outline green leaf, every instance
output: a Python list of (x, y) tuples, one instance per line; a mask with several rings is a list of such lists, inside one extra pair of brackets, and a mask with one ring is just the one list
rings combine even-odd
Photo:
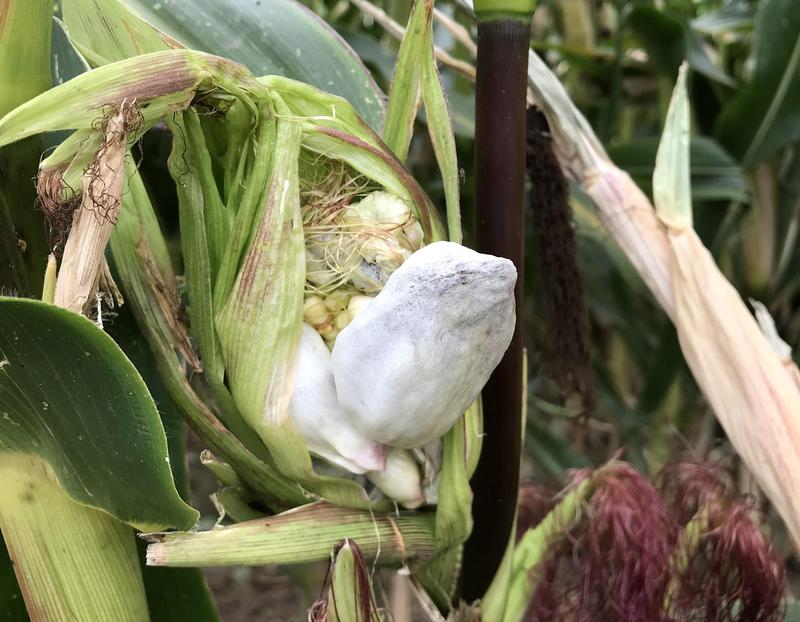
[(713, 62), (705, 48), (704, 43), (699, 33), (691, 28), (685, 28), (685, 34), (687, 49), (687, 59), (695, 72), (702, 74), (715, 81), (730, 87), (735, 87), (736, 83), (729, 75)]
[(135, 622), (148, 619), (146, 598), (135, 545), (134, 530), (102, 510), (76, 501), (65, 492), (50, 464), (35, 453), (3, 452), (0, 456), (0, 471), (4, 484), (0, 489), (0, 526), (6, 539), (20, 585), (24, 587), (26, 606), (36, 620), (85, 620), (112, 619), (121, 622)]
[(9, 292), (27, 292), (28, 286), (28, 280), (25, 272), (17, 234), (11, 215), (5, 189), (14, 187), (3, 184), (4, 191), (0, 193), (0, 289)]
[(348, 99), (372, 128), (380, 129), (384, 118), (383, 96), (366, 68), (355, 53), (333, 29), (311, 11), (294, 0), (265, 0), (258, 2), (245, 0), (128, 0), (127, 4), (152, 25), (190, 48), (206, 51), (235, 60), (245, 65), (256, 75), (279, 75), (299, 80)]
[(51, 0), (6, 0), (0, 6), (0, 84), (4, 85), (0, 93), (0, 118), (16, 106), (27, 101), (50, 87), (52, 82), (50, 70), (51, 18), (53, 7)]
[(390, 91), (386, 120), (383, 132), (383, 138), (391, 150), (402, 160), (406, 159), (413, 134), (413, 127), (421, 101), (422, 92), (421, 88), (422, 72), (426, 59), (426, 43), (431, 44), (428, 35), (432, 26), (433, 0), (416, 0), (398, 54)]
[[(749, 198), (746, 180), (742, 169), (729, 153), (715, 139), (699, 136), (692, 138), (690, 145), (690, 154), (692, 195), (695, 201), (712, 200), (729, 200), (747, 202)], [(653, 173), (658, 142), (657, 138), (643, 138), (608, 147), (609, 156), (616, 164), (631, 174), (637, 183), (647, 192), (652, 190), (651, 178)]]
[(219, 618), (214, 601), (201, 570), (193, 568), (158, 568), (144, 566), (144, 560), (147, 544), (139, 539), (137, 545), (142, 563), (142, 574), (149, 607), (151, 622), (217, 622)]
[(124, 3), (117, 0), (63, 0), (62, 8), (66, 30), (72, 43), (91, 65), (97, 66), (143, 54), (162, 51), (183, 46), (163, 34), (133, 13)]
[(685, 57), (686, 53), (684, 34), (684, 29), (680, 21), (659, 10), (652, 6), (638, 5), (630, 12), (625, 24), (635, 35), (647, 52), (650, 64), (661, 73), (672, 74)]
[(422, 94), (430, 137), (444, 185), (449, 241), (462, 242), (458, 159), (452, 120), (446, 96), (434, 55), (432, 24), (425, 38), (422, 63)]
[(657, 71), (672, 77), (680, 64), (684, 59), (688, 60), (693, 69), (711, 79), (729, 86), (734, 86), (735, 82), (719, 67), (711, 59), (703, 46), (700, 36), (685, 22), (661, 10), (648, 6), (640, 5), (633, 9), (628, 17), (626, 24), (634, 33), (648, 53), (650, 62)]
[(765, 0), (760, 6), (756, 19), (753, 58), (755, 64), (752, 80), (725, 105), (717, 121), (716, 134), (720, 141), (747, 167), (772, 156), (780, 149), (800, 139), (800, 118), (797, 113), (800, 108), (800, 15), (795, 0)]
[(744, 2), (731, 2), (725, 4), (718, 9), (692, 20), (691, 24), (692, 28), (699, 32), (712, 35), (720, 34), (731, 31), (751, 26), (755, 15), (755, 8), (748, 3)]
[[(33, 139), (21, 144), (0, 149), (0, 293), (13, 291), (19, 294), (39, 297), (48, 248), (45, 242), (42, 212), (34, 208), (35, 196), (33, 178), (36, 174), (40, 155), (43, 149), (41, 140)], [(0, 4), (0, 85), (0, 117), (51, 86), (50, 59), (52, 2), (48, 0), (8, 0)]]
[[(130, 305), (122, 305), (113, 321), (107, 325), (108, 331), (141, 373), (146, 384), (157, 405), (166, 433), (170, 459), (170, 465), (177, 489), (182, 498), (188, 502), (190, 494), (186, 453), (186, 425), (157, 372), (153, 353), (136, 326)], [(171, 569), (147, 567), (144, 562), (146, 545), (140, 538), (136, 540), (151, 622), (217, 622), (219, 618), (211, 595), (201, 571), (193, 568)]]
[(52, 466), (61, 488), (76, 501), (102, 510), (122, 521), (139, 528), (191, 527), (199, 515), (181, 500), (175, 488), (168, 464), (166, 439), (154, 403), (138, 373), (111, 338), (82, 316), (33, 300), (0, 298), (0, 444), (0, 453), (35, 454)]

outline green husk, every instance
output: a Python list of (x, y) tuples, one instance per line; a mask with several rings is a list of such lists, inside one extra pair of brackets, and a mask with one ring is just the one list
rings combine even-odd
[(196, 110), (187, 110), (181, 114), (180, 119), (170, 122), (173, 138), (173, 149), (168, 161), (169, 169), (177, 188), (180, 219), (181, 241), (184, 258), (185, 275), (190, 303), (189, 312), (193, 336), (196, 340), (203, 363), (204, 373), (209, 378), (221, 383), (224, 372), (222, 357), (214, 327), (212, 296), (216, 268), (219, 264), (220, 238), (229, 227), (229, 219), (213, 181), (202, 131)]
[(357, 544), (348, 538), (335, 548), (330, 573), (330, 584), (326, 605), (326, 621), (331, 622), (363, 622), (368, 621), (381, 622), (382, 619), (371, 586), (370, 573), (363, 556)]
[(260, 90), (243, 67), (225, 59), (187, 50), (174, 50), (143, 55), (102, 66), (55, 87), (13, 110), (0, 120), (0, 146), (46, 131), (92, 128), (108, 108), (118, 108), (122, 103), (135, 101), (141, 111), (142, 123), (146, 124), (163, 118), (170, 114), (187, 108), (199, 90), (210, 93), (208, 102), (224, 109), (228, 96), (235, 95), (250, 100), (249, 92)]
[(293, 482), (281, 476), (269, 462), (267, 453), (257, 436), (242, 423), (240, 435), (235, 436), (217, 417), (199, 396), (186, 377), (184, 369), (185, 364), (199, 368), (199, 362), (189, 342), (185, 327), (179, 322), (180, 308), (176, 282), (165, 242), (147, 193), (133, 163), (128, 158), (128, 186), (123, 195), (123, 206), (110, 243), (119, 279), (144, 335), (154, 352), (158, 370), (172, 397), (180, 407), (189, 424), (212, 450), (233, 466), (240, 477), (263, 501), (277, 511), (310, 501), (309, 496)]
[(511, 571), (511, 579), (503, 618), (503, 622), (518, 622), (522, 617), (535, 591), (537, 583), (537, 567), (545, 560), (552, 545), (566, 536), (571, 525), (579, 519), (580, 512), (586, 501), (593, 493), (595, 474), (575, 485), (536, 527), (527, 531), (516, 545), (513, 555)]
[(458, 243), (462, 242), (459, 181), (460, 181), (456, 147), (451, 114), (447, 103), (445, 91), (438, 71), (433, 50), (432, 28), (428, 30), (427, 45), (430, 51), (424, 56), (422, 91), (427, 120), (428, 130), (441, 174), (444, 187), (449, 240)]
[(248, 502), (237, 489), (229, 487), (224, 487), (215, 492), (210, 495), (211, 500), (217, 510), (219, 516), (217, 520), (217, 525), (221, 523), (225, 518), (229, 518), (235, 522), (240, 523), (264, 517), (263, 513), (253, 509)]
[(42, 301), (52, 304), (54, 300), (57, 277), (57, 263), (54, 255), (50, 254), (48, 257), (47, 267), (45, 273), (42, 296)]
[(688, 65), (684, 62), (681, 66), (668, 111), (664, 129), (657, 153), (653, 179), (653, 193), (657, 216), (668, 226), (680, 230), (692, 227), (692, 206), (689, 152), (690, 130), (690, 111), (686, 83)]
[(303, 232), (300, 212), (298, 160), (300, 150), (301, 130), (299, 123), (279, 118), (273, 164), (261, 213), (247, 252), (228, 300), (218, 313), (216, 325), (225, 361), (226, 373), (231, 391), (245, 419), (264, 438), (270, 431), (284, 423), (291, 393), (294, 358), (300, 336), (305, 272)]
[(669, 561), (669, 568), (670, 578), (664, 598), (663, 609), (667, 614), (671, 613), (672, 605), (680, 590), (681, 584), (681, 579), (687, 570), (691, 559), (698, 548), (703, 537), (709, 527), (709, 508), (707, 504), (701, 507), (684, 527), (679, 534)]
[(416, 513), (396, 516), (376, 514), (338, 507), (320, 501), (278, 515), (202, 532), (172, 532), (145, 535), (152, 544), (148, 545), (147, 564), (158, 566), (213, 566), (279, 564), (296, 564), (329, 559), (331, 548), (345, 537), (357, 542), (365, 557), (385, 564), (416, 563), (430, 558), (434, 551), (432, 515)]
[(386, 121), (383, 134), (387, 144), (401, 161), (406, 159), (413, 134), (414, 123), (420, 108), (420, 104), (424, 103), (428, 130), (442, 176), (445, 193), (449, 240), (461, 243), (461, 230), (459, 196), (459, 173), (452, 121), (443, 86), (439, 75), (433, 42), (433, 16), (434, 2), (430, 0), (416, 0), (413, 7), (400, 47), (390, 90)]

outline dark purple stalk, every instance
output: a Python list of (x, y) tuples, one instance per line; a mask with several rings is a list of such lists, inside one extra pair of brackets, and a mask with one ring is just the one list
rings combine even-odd
[(519, 271), (515, 293), (518, 312), (516, 331), (511, 345), (483, 391), (484, 421), (485, 436), (480, 461), (472, 480), (474, 529), (465, 547), (461, 583), (461, 597), (468, 603), (483, 596), (497, 570), (510, 537), (517, 498), (521, 447), (522, 386), (523, 382), (521, 308), (522, 310), (523, 222), (525, 169), (527, 61), (530, 38), (530, 21), (510, 16), (479, 22), (476, 97), (476, 177), (477, 251), (511, 259)]

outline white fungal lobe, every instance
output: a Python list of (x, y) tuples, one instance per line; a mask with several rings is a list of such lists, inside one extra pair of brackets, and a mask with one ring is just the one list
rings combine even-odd
[(304, 439), (309, 451), (353, 473), (384, 470), (388, 448), (363, 436), (347, 419), (337, 397), (331, 367), (331, 355), (319, 334), (309, 324), (304, 324), (299, 347), (295, 385), (289, 405), (289, 414), (295, 426)]
[(425, 503), (425, 496), (423, 492), (420, 468), (409, 451), (396, 448), (392, 448), (387, 455), (385, 470), (381, 471), (368, 472), (367, 477), (386, 495), (404, 507), (410, 509), (414, 509)]
[(513, 335), (515, 316), (513, 291), (517, 274), (512, 262), (502, 258), (481, 254), (454, 243), (438, 242), (425, 247), (410, 256), (389, 278), (384, 288), (337, 337), (332, 354), (332, 365), (336, 391), (345, 417), (361, 435), (382, 444), (403, 448), (420, 447), (446, 433), (476, 398), (508, 346)]

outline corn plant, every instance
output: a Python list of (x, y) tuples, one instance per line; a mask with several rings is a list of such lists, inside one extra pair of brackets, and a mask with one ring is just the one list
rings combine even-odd
[[(476, 244), (480, 254), (463, 246), (457, 141), (434, 37), (434, 1), (418, 0), (410, 6), (405, 29), (367, 1), (355, 3), (400, 37), (386, 108), (377, 86), (330, 29), (293, 1), (281, 0), (268, 7), (276, 45), (264, 54), (249, 41), (225, 49), (227, 24), (205, 41), (174, 26), (201, 18), (179, 7), (174, 14), (140, 0), (62, 0), (60, 27), (85, 71), (47, 90), (42, 70), (49, 38), (49, 3), (26, 15), (14, 1), (0, 9), (0, 24), (15, 35), (2, 40), (15, 54), (40, 48), (37, 78), (1, 111), (0, 148), (12, 149), (47, 132), (70, 132), (39, 164), (36, 188), (51, 256), (11, 227), (3, 230), (3, 285), (42, 299), (0, 298), (0, 471), (10, 484), (1, 491), (0, 524), (28, 614), (33, 620), (217, 619), (197, 567), (330, 563), (322, 591), (307, 613), (312, 620), (381, 620), (386, 614), (372, 580), (377, 566), (402, 567), (430, 620), (621, 619), (631, 620), (726, 619), (776, 620), (783, 613), (783, 565), (742, 498), (722, 475), (702, 464), (672, 467), (653, 484), (617, 456), (576, 474), (561, 494), (540, 493), (541, 507), (525, 515), (526, 491), (517, 505), (526, 376), (521, 332), (526, 99), (538, 106), (550, 138), (540, 143), (567, 199), (566, 175), (576, 182), (675, 326), (686, 362), (733, 444), (796, 539), (799, 522), (793, 470), (800, 377), (764, 311), (754, 321), (693, 230), (689, 156), (688, 68), (680, 68), (652, 174), (655, 206), (614, 164), (557, 79), (529, 48), (533, 3), (522, 0), (476, 2), (478, 69), (455, 64), (476, 81)], [(197, 512), (187, 505), (182, 443), (168, 438), (171, 421), (154, 403), (156, 390), (160, 409), (177, 412), (206, 446), (200, 460), (217, 481), (218, 525), (198, 531)], [(178, 247), (172, 246), (144, 170), (150, 157), (140, 144), (155, 133), (170, 143), (166, 166), (179, 226)], [(442, 194), (441, 211), (408, 167), (417, 118), (423, 109)], [(147, 346), (138, 354), (112, 311), (122, 305), (134, 315), (129, 327)], [(295, 48), (284, 31), (293, 19), (311, 43)], [(321, 66), (296, 60), (308, 52), (320, 57)], [(207, 9), (219, 19), (235, 2)], [(469, 47), (469, 31), (448, 23)], [(15, 224), (22, 207), (0, 213)], [(147, 550), (137, 552), (135, 529)]]

